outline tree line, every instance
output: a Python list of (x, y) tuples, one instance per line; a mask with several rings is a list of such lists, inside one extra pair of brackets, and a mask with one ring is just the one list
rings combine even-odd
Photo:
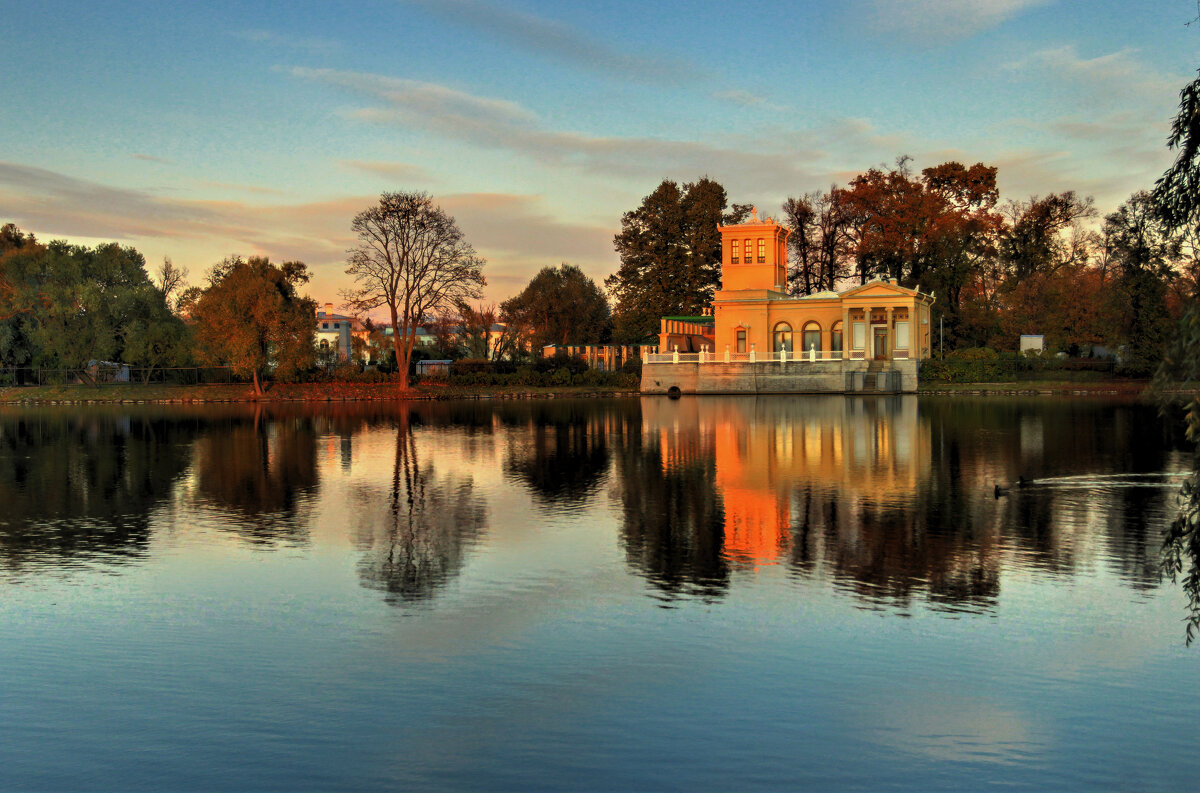
[[(1195, 162), (1196, 88), (1185, 89), (1171, 144), (1180, 149), (1180, 160), (1153, 192), (1139, 191), (1101, 219), (1091, 198), (1068, 191), (1001, 201), (995, 166), (946, 162), (916, 171), (908, 157), (866, 171), (847, 183), (786, 199), (780, 219), (790, 230), (787, 292), (798, 297), (884, 277), (937, 296), (933, 314), (946, 350), (977, 347), (1014, 350), (1022, 333), (1044, 334), (1049, 348), (1083, 356), (1104, 347), (1148, 372), (1161, 360), (1175, 323), (1195, 301), (1200, 280), (1196, 224), (1187, 204), (1200, 182), (1181, 163)], [(453, 219), (425, 193), (387, 193), (351, 221), (357, 240), (346, 261), (355, 285), (341, 295), (351, 313), (387, 312), (391, 334), (374, 333), (374, 356), (393, 366), (404, 389), (415, 359), (427, 354), (492, 359), (537, 358), (545, 345), (654, 343), (660, 317), (702, 314), (721, 285), (721, 225), (741, 223), (751, 213), (749, 204), (731, 202), (723, 185), (704, 176), (688, 184), (665, 180), (622, 218), (614, 243), (621, 265), (601, 286), (573, 264), (542, 268), (517, 295), (494, 306), (481, 304), (484, 264)], [(186, 286), (186, 274), (166, 260), (152, 277), (136, 249), (111, 243), (90, 248), (56, 240), (45, 244), (11, 224), (0, 229), (0, 367), (80, 368), (99, 360), (119, 361), (149, 372), (168, 366), (229, 366), (261, 388), (263, 377), (290, 378), (321, 364), (314, 348), (315, 303), (300, 292), (311, 276), (302, 262), (232, 257), (209, 269), (201, 286)], [(417, 348), (417, 336), (433, 335), (432, 351)]]

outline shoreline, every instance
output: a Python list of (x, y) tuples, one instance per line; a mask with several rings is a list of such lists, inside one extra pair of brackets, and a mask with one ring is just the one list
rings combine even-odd
[[(467, 386), (417, 386), (402, 394), (393, 384), (307, 383), (303, 384), (275, 384), (263, 396), (255, 395), (249, 385), (206, 385), (195, 386), (120, 384), (100, 386), (41, 386), (0, 388), (0, 405), (199, 404), (242, 403), (324, 403), (386, 401), (425, 401), (485, 399), (511, 400), (517, 399), (608, 398), (640, 396), (638, 388), (574, 386), (543, 387)], [(1097, 383), (1070, 383), (1060, 382), (930, 384), (918, 388), (916, 396), (1142, 396), (1149, 387), (1149, 380)]]
[(250, 385), (204, 385), (190, 386), (142, 384), (111, 384), (98, 387), (78, 385), (64, 386), (18, 386), (0, 388), (0, 405), (205, 404), (240, 403), (254, 404), (407, 401), (434, 401), (460, 399), (515, 399), (610, 398), (638, 395), (636, 388), (599, 388), (587, 386), (535, 387), (473, 386), (417, 386), (401, 393), (394, 384), (307, 383), (303, 384), (274, 384), (264, 395), (255, 395)]

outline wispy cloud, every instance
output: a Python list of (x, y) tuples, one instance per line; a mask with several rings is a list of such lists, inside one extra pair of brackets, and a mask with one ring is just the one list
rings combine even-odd
[(598, 175), (636, 177), (640, 179), (673, 176), (689, 178), (716, 170), (731, 172), (739, 182), (765, 189), (793, 189), (813, 177), (813, 164), (825, 155), (816, 148), (818, 135), (805, 142), (805, 133), (794, 133), (785, 140), (776, 141), (772, 150), (761, 145), (746, 147), (724, 147), (704, 142), (641, 137), (603, 137), (546, 128), (534, 114), (512, 102), (471, 95), (445, 86), (366, 73), (296, 67), (290, 70), (295, 77), (337, 85), (372, 99), (376, 105), (345, 111), (348, 117), (363, 122), (420, 131), (490, 149), (506, 150), (531, 157), (543, 164), (572, 167)]
[(784, 110), (782, 106), (767, 101), (765, 97), (740, 89), (718, 90), (712, 94), (713, 98), (743, 107), (753, 107), (775, 111)]
[(1081, 56), (1074, 44), (1035, 51), (1024, 58), (1004, 64), (1007, 71), (1017, 75), (1028, 75), (1040, 80), (1050, 80), (1074, 86), (1084, 99), (1102, 99), (1105, 107), (1119, 104), (1118, 100), (1128, 100), (1141, 104), (1148, 102), (1174, 101), (1180, 89), (1189, 78), (1185, 75), (1168, 75), (1155, 70), (1137, 57), (1137, 50), (1128, 48), (1090, 58)]
[(343, 168), (381, 177), (394, 184), (427, 184), (433, 179), (427, 170), (418, 166), (406, 163), (381, 161), (339, 160), (338, 165)]
[(703, 70), (682, 60), (626, 53), (608, 45), (564, 23), (507, 8), (482, 0), (405, 0), (410, 4), (453, 23), (500, 39), (517, 48), (567, 64), (605, 74), (616, 78), (644, 83), (684, 84), (703, 79)]
[(270, 47), (297, 50), (316, 55), (328, 54), (340, 49), (341, 45), (339, 41), (318, 37), (295, 36), (288, 34), (265, 30), (243, 30), (231, 32), (229, 35), (242, 40)]
[(129, 155), (133, 159), (160, 164), (174, 164), (173, 161), (166, 158), (142, 153), (133, 153)]
[(937, 44), (963, 39), (995, 27), (1026, 10), (1034, 7), (1048, 4), (1052, 0), (867, 0), (869, 25), (876, 34), (887, 36), (898, 35), (906, 40)]
[(248, 193), (258, 195), (274, 195), (278, 196), (285, 195), (284, 191), (272, 188), (262, 186), (238, 183), (207, 181), (203, 181), (199, 184), (204, 187), (222, 190), (229, 190)]

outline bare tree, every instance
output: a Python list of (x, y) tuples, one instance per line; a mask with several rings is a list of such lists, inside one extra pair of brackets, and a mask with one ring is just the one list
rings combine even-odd
[(409, 386), (409, 365), (417, 327), (427, 316), (461, 302), (480, 298), (485, 281), (482, 271), (484, 260), (476, 254), (452, 218), (433, 202), (430, 195), (419, 193), (382, 193), (378, 205), (359, 213), (351, 223), (360, 243), (349, 252), (347, 273), (355, 278), (358, 286), (343, 293), (347, 306), (356, 313), (364, 313), (384, 305), (389, 309), (401, 391)]
[(157, 285), (167, 306), (178, 313), (179, 307), (179, 300), (187, 288), (186, 284), (188, 273), (187, 269), (175, 266), (169, 257), (164, 257), (157, 274)]

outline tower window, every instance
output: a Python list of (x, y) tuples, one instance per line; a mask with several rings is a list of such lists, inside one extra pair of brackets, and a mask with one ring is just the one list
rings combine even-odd
[(757, 256), (758, 263), (766, 263), (766, 246), (765, 239), (760, 238), (757, 242), (758, 251)]
[(731, 264), (739, 264), (739, 253), (741, 245), (740, 240), (733, 240), (731, 243)]

